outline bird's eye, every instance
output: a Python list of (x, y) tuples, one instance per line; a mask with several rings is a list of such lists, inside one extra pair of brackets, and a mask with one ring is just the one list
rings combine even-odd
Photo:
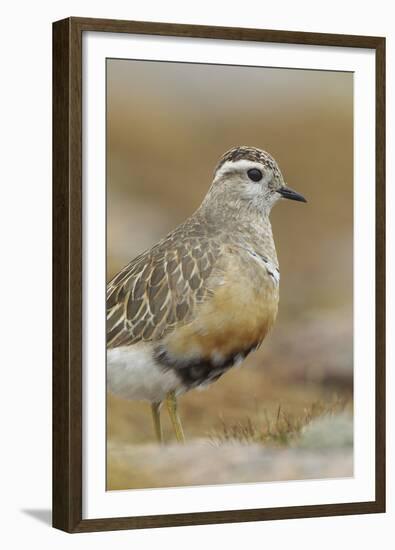
[(258, 169), (253, 168), (253, 169), (248, 170), (247, 174), (249, 178), (250, 179), (255, 182), (257, 182), (261, 180), (263, 176), (261, 171)]

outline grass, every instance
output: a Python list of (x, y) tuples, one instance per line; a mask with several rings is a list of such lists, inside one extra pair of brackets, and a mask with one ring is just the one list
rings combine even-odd
[(296, 442), (303, 429), (314, 419), (343, 412), (349, 405), (348, 400), (339, 398), (335, 395), (331, 402), (316, 401), (304, 409), (301, 414), (296, 414), (285, 410), (280, 403), (275, 414), (271, 414), (265, 409), (254, 419), (249, 416), (244, 421), (240, 421), (233, 423), (227, 423), (222, 417), (220, 427), (209, 433), (209, 439), (215, 445), (220, 445), (229, 442), (235, 442), (249, 444), (255, 443), (273, 446), (286, 446)]
[(337, 388), (332, 390), (321, 385), (297, 384), (278, 385), (256, 370), (232, 372), (221, 382), (202, 392), (190, 392), (180, 399), (180, 410), (186, 436), (186, 445), (177, 445), (165, 409), (162, 416), (166, 445), (160, 448), (156, 443), (148, 404), (143, 402), (129, 402), (112, 396), (108, 399), (109, 413), (107, 459), (107, 490), (205, 485), (298, 479), (352, 476), (352, 393)]

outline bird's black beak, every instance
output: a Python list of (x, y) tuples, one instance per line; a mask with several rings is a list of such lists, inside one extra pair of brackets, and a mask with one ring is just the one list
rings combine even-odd
[(300, 194), (288, 187), (285, 186), (281, 188), (276, 191), (284, 198), (288, 199), (307, 203), (307, 200)]

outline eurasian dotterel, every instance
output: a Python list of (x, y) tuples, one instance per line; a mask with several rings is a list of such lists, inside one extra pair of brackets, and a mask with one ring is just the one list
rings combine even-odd
[(278, 165), (271, 155), (256, 147), (235, 147), (224, 154), (217, 165), (212, 183), (202, 203), (195, 213), (156, 244), (133, 260), (108, 283), (107, 300), (107, 381), (109, 391), (131, 400), (146, 400), (151, 403), (156, 435), (161, 442), (160, 406), (166, 401), (177, 440), (182, 441), (184, 436), (177, 410), (177, 396), (194, 388), (214, 382), (235, 365), (240, 363), (261, 344), (275, 321), (278, 308), (280, 273), (269, 215), (272, 207), (281, 198), (305, 202), (305, 198), (286, 186)]

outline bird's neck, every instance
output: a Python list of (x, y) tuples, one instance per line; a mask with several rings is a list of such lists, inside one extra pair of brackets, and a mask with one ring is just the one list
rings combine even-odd
[(271, 224), (268, 215), (258, 217), (240, 221), (237, 228), (233, 230), (234, 234), (233, 238), (242, 244), (251, 249), (256, 253), (269, 259), (273, 264), (278, 266), (278, 262)]
[(228, 204), (220, 209), (218, 204), (214, 207), (203, 204), (196, 213), (205, 225), (211, 226), (214, 230), (226, 235), (231, 242), (253, 250), (255, 252), (266, 257), (276, 265), (278, 265), (277, 257), (271, 224), (269, 218), (270, 210), (264, 211), (245, 207), (243, 203), (238, 202), (234, 204)]

